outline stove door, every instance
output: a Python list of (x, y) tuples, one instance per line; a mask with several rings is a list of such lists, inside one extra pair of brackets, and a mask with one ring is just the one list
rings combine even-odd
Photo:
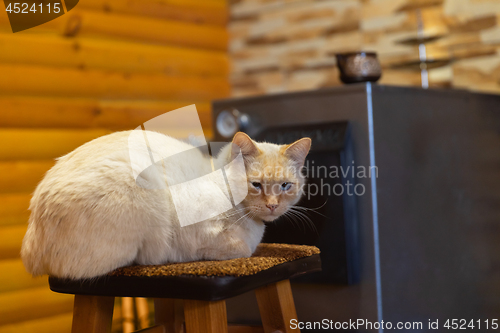
[(359, 192), (362, 188), (357, 188), (355, 183), (356, 169), (352, 156), (352, 145), (349, 138), (349, 128), (347, 122), (331, 122), (306, 125), (265, 128), (257, 134), (253, 136), (256, 141), (263, 141), (281, 144), (288, 144), (304, 137), (310, 137), (312, 141), (312, 147), (305, 164), (304, 173), (307, 177), (307, 183), (304, 196), (298, 204), (300, 213), (293, 213), (294, 217), (282, 217), (267, 226), (263, 242), (314, 245), (320, 248), (323, 271), (296, 278), (295, 281), (306, 282), (345, 284), (356, 283), (359, 278), (357, 242), (357, 227), (355, 203), (355, 191)]

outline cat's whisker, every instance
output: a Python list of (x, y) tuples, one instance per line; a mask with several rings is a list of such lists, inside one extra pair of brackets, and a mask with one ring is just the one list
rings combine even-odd
[[(285, 218), (289, 221), (293, 223), (293, 222), (289, 215), (288, 216), (288, 212), (285, 212), (281, 217)], [(280, 219), (276, 222), (274, 223), (277, 223), (281, 222), (281, 219)]]
[(291, 215), (295, 216), (298, 222), (300, 222), (300, 224), (304, 227), (303, 231), (306, 232), (305, 226), (304, 223), (303, 217), (298, 214), (296, 214), (296, 212), (289, 210), (291, 211), (289, 211)]
[(295, 227), (299, 228), (300, 226), (298, 222), (298, 221), (297, 217), (293, 215), (290, 211), (287, 211), (283, 216), (287, 217), (292, 223)]
[(322, 208), (327, 204), (328, 200), (326, 200), (321, 206), (313, 208), (306, 207), (300, 206), (294, 206), (292, 207), (297, 207), (309, 210), (318, 210)]
[[(291, 206), (290, 209), (295, 209), (296, 211), (300, 210), (308, 212), (312, 212), (321, 216), (329, 219), (329, 217), (323, 214), (316, 211), (316, 209), (306, 208), (308, 207), (295, 206)], [(322, 206), (318, 208), (317, 209), (324, 207)]]
[(312, 223), (311, 219), (303, 212), (299, 211), (301, 210), (296, 210), (292, 209), (289, 211), (293, 211), (295, 214), (299, 215), (308, 221)]
[[(253, 219), (255, 216), (257, 214), (251, 211), (245, 216), (242, 216), (250, 219)], [(239, 226), (235, 224), (240, 224), (244, 222), (247, 219), (243, 219), (241, 218), (239, 219), (230, 226), (234, 226), (236, 227)]]
[(232, 223), (227, 227), (222, 230), (227, 230), (229, 229), (238, 222), (251, 214), (251, 211), (250, 211), (246, 213), (239, 218), (234, 222)]
[(246, 211), (245, 210), (239, 211), (230, 213), (226, 213), (219, 217), (217, 218), (226, 218), (242, 214), (242, 213)]
[[(309, 216), (307, 216), (307, 214), (299, 210), (290, 209), (292, 210), (290, 211), (293, 211), (297, 214), (301, 215), (307, 222), (309, 224), (315, 227), (313, 228), (316, 229), (316, 228), (314, 224)], [(317, 233), (317, 230), (316, 231)]]
[(251, 211), (251, 208), (257, 206), (246, 206), (248, 207), (236, 208), (235, 208), (231, 210), (227, 213), (223, 213), (223, 214), (217, 217), (217, 221), (218, 220), (234, 216), (238, 215), (246, 211), (246, 210)]
[[(292, 220), (293, 221), (294, 221), (296, 227), (299, 228), (300, 228), (301, 225), (303, 225), (300, 220), (299, 220), (297, 216), (296, 216), (291, 212), (288, 213), (291, 215), (289, 215)], [(303, 229), (304, 231), (306, 230), (304, 229)]]
[(291, 209), (290, 208), (289, 212), (292, 212), (297, 215), (300, 216), (301, 220), (302, 221), (312, 229), (316, 232), (317, 235), (319, 235), (319, 233), (315, 225), (309, 217), (304, 213), (303, 212)]

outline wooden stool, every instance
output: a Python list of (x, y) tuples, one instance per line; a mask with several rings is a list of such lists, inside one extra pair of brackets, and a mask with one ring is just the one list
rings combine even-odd
[[(187, 333), (227, 333), (228, 329), (225, 299), (253, 290), (255, 290), (264, 329), (249, 329), (244, 332), (291, 332), (290, 319), (297, 319), (289, 278), (302, 274), (321, 270), (319, 251), (316, 247), (280, 244), (260, 244), (253, 257), (219, 261), (207, 261), (180, 263), (152, 266), (131, 266), (118, 269), (98, 279), (84, 280), (72, 280), (49, 277), (49, 283), (52, 291), (69, 294), (75, 294), (72, 333), (93, 333), (110, 332), (115, 297), (146, 297), (155, 299), (155, 326), (140, 332), (157, 332), (178, 333), (183, 331), (183, 321)], [(239, 332), (243, 332), (239, 326)]]

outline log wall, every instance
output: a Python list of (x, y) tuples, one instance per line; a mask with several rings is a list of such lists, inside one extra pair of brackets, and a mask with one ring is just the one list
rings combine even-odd
[[(31, 29), (12, 34), (3, 4), (0, 17), (0, 332), (69, 332), (71, 325), (72, 297), (53, 293), (48, 288), (46, 277), (33, 278), (26, 273), (19, 257), (21, 242), (27, 227), (29, 199), (36, 185), (58, 157), (95, 138), (117, 130), (132, 129), (160, 114), (191, 104), (196, 104), (206, 136), (211, 136), (210, 100), (228, 96), (230, 89), (228, 81), (229, 67), (227, 52), (227, 3), (223, 0), (82, 0), (73, 10), (55, 20)], [(179, 136), (188, 134), (178, 129)]]
[(418, 46), (404, 43), (417, 37), (418, 32), (417, 7), (421, 12), (424, 37), (434, 40), (426, 44), (427, 57), (445, 65), (429, 69), (431, 87), (455, 87), (487, 92), (500, 92), (499, 76), (500, 72), (500, 2), (496, 0), (290, 0), (235, 0), (231, 2), (230, 41), (230, 53), (232, 64), (231, 80), (233, 96), (243, 96), (290, 91), (340, 85), (334, 54), (359, 50), (376, 51), (383, 66), (383, 76), (380, 83), (389, 84), (419, 86), (421, 82), (418, 67)]

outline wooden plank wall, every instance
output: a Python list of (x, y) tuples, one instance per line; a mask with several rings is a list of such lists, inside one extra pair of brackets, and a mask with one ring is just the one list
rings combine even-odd
[(231, 82), (233, 95), (242, 96), (290, 91), (340, 85), (334, 53), (362, 50), (378, 52), (383, 68), (383, 76), (380, 83), (417, 86), (421, 84), (419, 71), (408, 65), (418, 60), (418, 47), (400, 42), (417, 36), (417, 7), (421, 10), (425, 37), (439, 38), (427, 44), (427, 58), (444, 61), (447, 65), (429, 70), (431, 86), (464, 88), (488, 92), (500, 92), (500, 2), (496, 0), (293, 0), (286, 1), (274, 0), (235, 0), (231, 2), (230, 41), (230, 53), (232, 64)]
[(75, 9), (55, 20), (35, 28), (15, 34), (11, 32), (5, 10), (0, 13), (0, 332), (70, 332), (72, 297), (53, 293), (48, 288), (46, 278), (33, 278), (26, 273), (19, 258), (20, 245), (26, 229), (29, 214), (27, 210), (32, 191), (43, 175), (54, 164), (54, 158), (67, 153), (83, 143), (112, 131), (135, 128), (143, 122), (165, 112), (196, 103), (206, 135), (210, 135), (210, 100), (227, 96), (230, 91), (228, 80), (229, 64), (227, 53), (227, 6), (224, 0), (86, 0), (80, 2)]

